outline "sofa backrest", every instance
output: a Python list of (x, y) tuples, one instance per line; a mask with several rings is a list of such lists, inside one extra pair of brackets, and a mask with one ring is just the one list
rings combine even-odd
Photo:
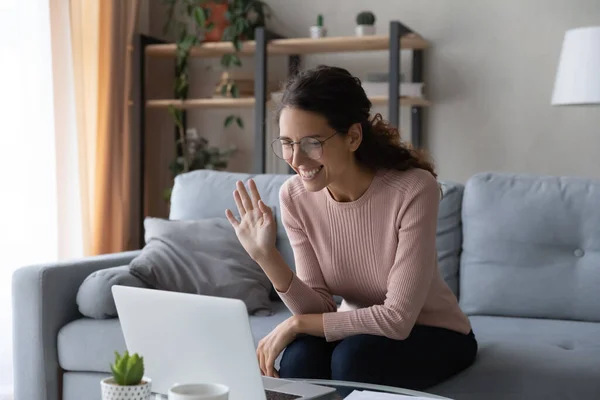
[(600, 321), (600, 183), (573, 177), (552, 177), (498, 173), (481, 173), (472, 177), (466, 184), (463, 200), (463, 245), (460, 268), (460, 305), (467, 314), (476, 314), (592, 321)]
[(225, 211), (228, 207), (236, 216), (238, 212), (233, 195), (238, 179), (247, 184), (248, 179), (253, 178), (265, 204), (272, 207), (277, 221), (277, 246), (283, 257), (290, 267), (294, 270), (295, 266), (292, 249), (281, 221), (279, 202), (279, 190), (281, 186), (291, 175), (281, 174), (259, 174), (237, 173), (209, 170), (197, 170), (185, 174), (181, 174), (176, 177), (171, 198), (171, 205), (169, 218), (173, 220), (194, 220), (206, 218), (221, 217), (225, 218)]
[(457, 297), (459, 296), (459, 273), (460, 255), (462, 244), (462, 226), (461, 222), (462, 202), (464, 187), (462, 184), (446, 181), (448, 182), (441, 182), (443, 197), (439, 205), (436, 247), (438, 255), (438, 263), (440, 272), (443, 278)]
[[(254, 179), (264, 202), (268, 205), (273, 207), (277, 222), (277, 247), (290, 267), (295, 268), (293, 252), (282, 223), (279, 205), (279, 190), (281, 186), (291, 175), (234, 173), (206, 170), (198, 170), (176, 176), (171, 199), (170, 219), (198, 219), (216, 217), (225, 217), (225, 209), (229, 208), (236, 214), (237, 210), (233, 196), (233, 192), (237, 180), (247, 181), (250, 177)], [(458, 296), (458, 271), (462, 237), (461, 224), (461, 206), (463, 185), (452, 182), (441, 182), (442, 189), (444, 196), (440, 204), (438, 220), (438, 232), (437, 247), (440, 271), (443, 277), (454, 293)]]

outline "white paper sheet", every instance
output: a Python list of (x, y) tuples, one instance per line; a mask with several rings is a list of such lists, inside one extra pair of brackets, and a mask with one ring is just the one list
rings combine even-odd
[(350, 395), (345, 398), (345, 400), (431, 400), (431, 398), (424, 397), (395, 394), (377, 392), (369, 391), (362, 391), (354, 390)]

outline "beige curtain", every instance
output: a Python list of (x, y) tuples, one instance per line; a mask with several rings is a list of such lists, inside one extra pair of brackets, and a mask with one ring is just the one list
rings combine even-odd
[(132, 152), (135, 144), (131, 142), (130, 121), (130, 101), (132, 82), (132, 45), (137, 26), (139, 0), (104, 0), (100, 1), (70, 0), (70, 8), (74, 71), (82, 211), (84, 253), (88, 256), (129, 250), (137, 247), (135, 210), (131, 196), (132, 174)]

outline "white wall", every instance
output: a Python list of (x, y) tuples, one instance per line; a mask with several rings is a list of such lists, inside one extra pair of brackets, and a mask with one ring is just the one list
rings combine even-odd
[[(600, 178), (600, 107), (581, 107), (557, 108), (550, 105), (553, 83), (564, 32), (571, 27), (600, 24), (600, 3), (596, 0), (504, 0), (373, 0), (368, 2), (357, 0), (266, 0), (275, 13), (269, 28), (289, 37), (308, 36), (308, 28), (321, 12), (330, 36), (353, 35), (356, 13), (368, 8), (377, 15), (377, 33), (387, 34), (390, 19), (398, 19), (431, 41), (433, 46), (425, 54), (427, 93), (434, 105), (425, 112), (426, 132), (425, 144), (435, 159), (441, 178), (464, 182), (473, 173), (488, 170), (582, 176)], [(248, 127), (243, 131), (234, 128), (223, 131), (221, 123), (227, 111), (220, 111), (210, 118), (206, 111), (195, 112), (190, 121), (217, 144), (237, 143), (243, 151), (230, 169), (241, 171), (251, 167), (253, 110), (242, 112)], [(370, 71), (387, 71), (387, 51), (363, 53), (311, 55), (304, 58), (304, 68), (324, 63), (345, 67), (362, 79)], [(209, 93), (219, 76), (218, 61), (197, 60), (198, 81), (192, 85), (192, 96)], [(270, 76), (282, 80), (286, 71), (286, 58), (280, 56), (269, 59)], [(408, 108), (401, 112), (403, 135), (408, 139), (410, 132)], [(253, 58), (244, 59), (244, 68), (252, 72)], [(154, 9), (151, 25), (156, 25), (158, 11)], [(386, 115), (386, 106), (375, 109)], [(403, 60), (409, 60), (409, 53), (403, 52)]]
[[(363, 9), (371, 9), (377, 16), (376, 28), (379, 33), (387, 33), (390, 19), (400, 20), (432, 42), (433, 47), (426, 51), (426, 77), (428, 96), (434, 103), (426, 112), (426, 144), (434, 157), (442, 178), (463, 181), (478, 171), (491, 170), (555, 174), (571, 174), (600, 178), (600, 106), (583, 108), (554, 108), (550, 104), (555, 71), (565, 29), (586, 25), (600, 25), (600, 2), (596, 0), (507, 0), (503, 1), (481, 0), (376, 0), (367, 2), (358, 0), (305, 0), (301, 1), (269, 0), (275, 15), (272, 26), (277, 31), (288, 36), (306, 36), (308, 27), (321, 12), (330, 35), (352, 35), (356, 13)], [(365, 54), (313, 56), (306, 60), (309, 67), (321, 62), (344, 66), (361, 77), (368, 71), (386, 69), (387, 52)], [(404, 136), (410, 137), (409, 116), (404, 109), (402, 113)]]

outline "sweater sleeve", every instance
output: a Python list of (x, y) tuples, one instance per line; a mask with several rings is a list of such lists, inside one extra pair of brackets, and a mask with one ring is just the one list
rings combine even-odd
[(278, 292), (279, 296), (293, 314), (320, 314), (326, 312), (332, 312), (336, 310), (336, 304), (324, 280), (316, 254), (305, 231), (301, 227), (286, 184), (284, 184), (280, 191), (281, 218), (294, 254), (295, 270), (290, 286), (286, 292)]
[(402, 340), (408, 337), (425, 302), (436, 270), (437, 258), (435, 245), (436, 241), (437, 218), (439, 203), (439, 187), (435, 179), (433, 178), (419, 182), (417, 187), (406, 192), (406, 199), (398, 214), (400, 226), (398, 236), (398, 245), (393, 265), (388, 276), (386, 297), (383, 304), (349, 311), (327, 313), (323, 314), (324, 333), (327, 341), (335, 341), (357, 334), (367, 334), (383, 336), (393, 339)]

